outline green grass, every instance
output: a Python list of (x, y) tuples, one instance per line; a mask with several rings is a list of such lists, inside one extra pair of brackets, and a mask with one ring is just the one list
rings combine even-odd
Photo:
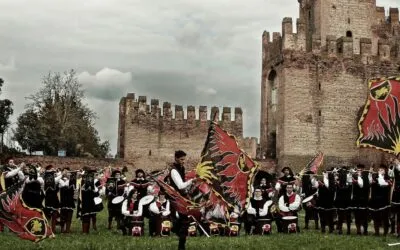
[[(220, 250), (227, 249), (291, 249), (295, 250), (300, 249), (363, 249), (367, 250), (388, 249), (387, 243), (400, 242), (396, 237), (392, 236), (383, 237), (367, 236), (356, 236), (354, 230), (351, 236), (331, 234), (322, 234), (318, 231), (312, 230), (302, 230), (300, 234), (294, 235), (284, 235), (275, 233), (268, 236), (241, 236), (236, 238), (220, 237), (202, 237), (188, 238), (187, 243), (187, 249), (216, 249)], [(91, 230), (90, 235), (81, 235), (81, 222), (74, 217), (73, 228), (73, 233), (69, 235), (65, 235), (56, 233), (56, 238), (52, 239), (48, 239), (38, 243), (34, 243), (19, 239), (15, 234), (7, 232), (0, 234), (0, 249), (14, 250), (21, 249), (58, 249), (56, 250), (101, 249), (107, 250), (116, 249), (177, 249), (177, 245), (178, 241), (176, 236), (161, 238), (151, 238), (147, 236), (139, 238), (135, 238), (127, 236), (122, 236), (120, 232), (115, 229), (110, 231), (106, 229), (107, 225), (107, 211), (105, 208), (98, 216), (97, 220), (98, 232)], [(314, 226), (312, 221), (309, 226)], [(396, 246), (391, 248), (396, 250)], [(148, 227), (145, 232), (148, 233)], [(373, 230), (372, 225), (370, 230)]]

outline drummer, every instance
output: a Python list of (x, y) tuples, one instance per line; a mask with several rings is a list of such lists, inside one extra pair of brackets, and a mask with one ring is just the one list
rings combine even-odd
[[(160, 191), (158, 195), (158, 198), (150, 204), (149, 209), (151, 211), (152, 215), (150, 218), (149, 223), (149, 228), (151, 223), (155, 229), (157, 237), (158, 236), (160, 236), (162, 232), (162, 224), (163, 220), (170, 220), (170, 217), (169, 219), (171, 213), (170, 208), (170, 202), (167, 198), (166, 200), (166, 195), (164, 191)], [(149, 235), (154, 236), (154, 233)]]
[(121, 228), (123, 235), (127, 235), (132, 232), (132, 228), (137, 225), (140, 225), (142, 233), (144, 232), (143, 216), (142, 215), (143, 210), (143, 206), (138, 197), (139, 193), (137, 189), (132, 189), (129, 193), (127, 198), (122, 204), (121, 212), (124, 217), (121, 224)]
[[(300, 210), (301, 200), (300, 196), (294, 192), (294, 185), (290, 183), (289, 182), (286, 186), (286, 192), (279, 199), (279, 203), (278, 203), (280, 211), (282, 218), (286, 216), (293, 216), (297, 217), (298, 216), (297, 212)], [(298, 226), (298, 221), (296, 218), (296, 223)], [(280, 221), (281, 226), (282, 225), (282, 221)], [(299, 231), (298, 227), (296, 231)]]
[(272, 216), (270, 212), (269, 214), (269, 207), (272, 203), (272, 201), (267, 201), (263, 198), (262, 193), (262, 191), (260, 187), (256, 187), (254, 190), (253, 198), (250, 199), (250, 202), (247, 211), (246, 225), (245, 226), (246, 230), (246, 234), (250, 235), (252, 232), (251, 233), (251, 228), (255, 228), (256, 230), (252, 233), (255, 234), (260, 234), (261, 232), (261, 228), (257, 227), (257, 221), (263, 219), (272, 219)]
[(112, 222), (114, 217), (117, 224), (117, 229), (121, 228), (120, 227), (122, 216), (121, 212), (121, 208), (123, 200), (124, 188), (125, 181), (121, 178), (121, 171), (117, 169), (112, 172), (112, 174), (110, 180), (109, 180), (107, 185), (108, 207), (108, 229), (112, 229)]

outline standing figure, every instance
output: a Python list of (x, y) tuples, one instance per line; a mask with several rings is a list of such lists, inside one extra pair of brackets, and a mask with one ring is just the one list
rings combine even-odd
[(329, 233), (333, 233), (334, 229), (334, 221), (335, 209), (333, 205), (334, 202), (335, 188), (333, 169), (329, 172), (323, 172), (323, 181), (319, 181), (315, 183), (315, 187), (318, 188), (318, 197), (316, 203), (319, 215), (321, 227), (321, 232), (324, 233), (326, 232), (326, 226), (329, 228)]
[(139, 193), (140, 198), (142, 198), (147, 195), (147, 188), (150, 184), (150, 183), (146, 178), (145, 172), (141, 169), (139, 169), (135, 171), (135, 176), (136, 176), (131, 182), (135, 188), (136, 189), (140, 192)]
[[(278, 179), (277, 183), (275, 184), (275, 188), (276, 192), (274, 193), (275, 197), (273, 198), (274, 202), (278, 202), (279, 197), (283, 196), (285, 194), (286, 190), (286, 185), (290, 184), (293, 185), (295, 191), (297, 188), (295, 184), (296, 183), (296, 179), (292, 170), (288, 167), (284, 167), (281, 171), (284, 175), (282, 177)], [(278, 214), (276, 214), (276, 224), (278, 232), (283, 232), (280, 221), (281, 221), (281, 216), (278, 212)]]
[(351, 204), (352, 188), (352, 184), (353, 180), (351, 175), (346, 167), (342, 167), (339, 171), (337, 176), (336, 185), (336, 193), (334, 203), (335, 208), (336, 206), (338, 217), (338, 222), (337, 226), (338, 234), (343, 234), (342, 225), (345, 220), (347, 227), (347, 234), (350, 235), (351, 231), (351, 212), (350, 208)]
[(25, 184), (22, 193), (22, 199), (26, 206), (30, 208), (34, 208), (42, 210), (43, 208), (43, 201), (45, 197), (44, 192), (44, 179), (39, 176), (35, 167), (35, 166), (31, 165), (27, 165), (24, 169), (24, 175), (28, 177), (25, 180)]
[[(149, 208), (152, 214), (151, 218), (149, 221), (149, 227), (151, 223), (155, 229), (156, 235), (160, 236), (161, 235), (168, 234), (169, 236), (170, 230), (169, 232), (170, 228), (164, 229), (163, 231), (163, 225), (164, 221), (166, 221), (170, 222), (170, 217), (171, 213), (170, 208), (170, 203), (168, 199), (167, 201), (164, 191), (160, 191), (158, 195), (158, 198), (150, 204)], [(155, 235), (150, 235), (153, 236)]]
[(59, 182), (62, 176), (63, 175), (56, 175), (56, 169), (51, 165), (47, 165), (44, 175), (45, 202), (44, 212), (47, 218), (51, 223), (51, 227), (54, 234), (56, 230), (57, 221), (59, 217), (60, 202), (58, 197), (59, 187)]
[[(171, 185), (176, 190), (184, 197), (188, 197), (187, 192), (188, 188), (193, 184), (194, 179), (191, 179), (185, 182), (185, 169), (184, 165), (186, 158), (186, 153), (181, 150), (175, 151), (175, 161), (172, 166), (169, 177)], [(186, 239), (188, 231), (189, 224), (190, 222), (188, 216), (184, 214), (178, 213), (178, 218), (174, 226), (178, 230), (177, 232), (179, 239), (179, 243), (178, 250), (185, 250)], [(175, 208), (174, 210), (176, 212)]]
[(76, 185), (77, 179), (77, 172), (71, 172), (69, 168), (64, 168), (62, 173), (62, 177), (59, 182), (60, 194), (60, 203), (61, 209), (60, 213), (61, 219), (61, 229), (62, 233), (71, 233), (71, 227), (73, 212), (75, 208), (75, 201), (74, 197), (75, 191), (77, 187)]
[(303, 205), (305, 212), (305, 225), (304, 229), (309, 229), (309, 220), (314, 220), (315, 225), (315, 229), (318, 230), (319, 228), (319, 221), (318, 212), (315, 206), (316, 204), (316, 193), (318, 189), (315, 187), (316, 185), (317, 180), (314, 176), (314, 172), (310, 171), (307, 171), (302, 177), (302, 182), (301, 180), (302, 188), (302, 195), (305, 199), (306, 198), (313, 196), (311, 200), (307, 202)]
[[(371, 197), (369, 203), (369, 208), (374, 224), (375, 235), (380, 235), (379, 231), (381, 226), (383, 226), (384, 235), (386, 236), (388, 232), (389, 228), (389, 219), (390, 197), (390, 192), (392, 184), (388, 177), (387, 168), (384, 164), (379, 166), (378, 173), (370, 173), (369, 178), (371, 185)], [(369, 171), (372, 172), (372, 169)]]
[(81, 218), (82, 224), (82, 233), (88, 234), (90, 230), (90, 223), (92, 218), (96, 216), (96, 207), (95, 198), (98, 197), (98, 188), (95, 186), (94, 179), (95, 170), (91, 169), (87, 169), (84, 173), (81, 183), (78, 202), (78, 207), (77, 216)]
[(370, 188), (368, 175), (368, 171), (364, 171), (366, 167), (362, 164), (357, 164), (357, 171), (352, 177), (353, 192), (352, 197), (352, 206), (354, 213), (355, 222), (357, 231), (357, 235), (361, 235), (361, 226), (363, 229), (363, 234), (368, 236), (368, 224), (369, 218), (368, 203), (370, 192)]
[[(397, 237), (400, 237), (400, 163), (399, 159), (395, 158), (394, 157), (393, 162), (391, 168), (389, 171), (389, 176), (393, 178), (394, 178), (394, 184), (391, 202), (391, 219), (392, 231), (396, 231)], [(397, 224), (396, 230), (394, 230), (394, 226), (396, 222), (396, 226)]]
[[(298, 211), (300, 210), (301, 200), (300, 196), (294, 192), (294, 185), (292, 184), (287, 184), (286, 187), (286, 192), (279, 199), (279, 203), (278, 203), (280, 211), (282, 217), (281, 218), (282, 220), (280, 221), (281, 227), (284, 231), (285, 232), (298, 232), (300, 231), (298, 225)], [(285, 221), (286, 216), (292, 219)]]

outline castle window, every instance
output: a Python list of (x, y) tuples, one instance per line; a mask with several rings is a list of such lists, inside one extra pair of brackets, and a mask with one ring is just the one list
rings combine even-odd
[(350, 18), (347, 18), (349, 19), (347, 20), (349, 25), (351, 22)]
[(318, 89), (321, 90), (321, 83), (319, 81), (318, 85)]
[(318, 112), (319, 116), (322, 116), (322, 113), (320, 109)]
[(346, 37), (352, 37), (352, 32), (351, 31), (347, 31), (346, 33)]

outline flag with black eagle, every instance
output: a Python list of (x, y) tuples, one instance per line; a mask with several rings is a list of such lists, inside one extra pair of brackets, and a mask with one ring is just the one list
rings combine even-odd
[(358, 124), (359, 132), (359, 137), (356, 143), (358, 147), (371, 147), (390, 153), (397, 155), (400, 153), (400, 116), (399, 109), (400, 87), (400, 77), (391, 77), (387, 78), (370, 79), (368, 87), (368, 97), (362, 114)]

